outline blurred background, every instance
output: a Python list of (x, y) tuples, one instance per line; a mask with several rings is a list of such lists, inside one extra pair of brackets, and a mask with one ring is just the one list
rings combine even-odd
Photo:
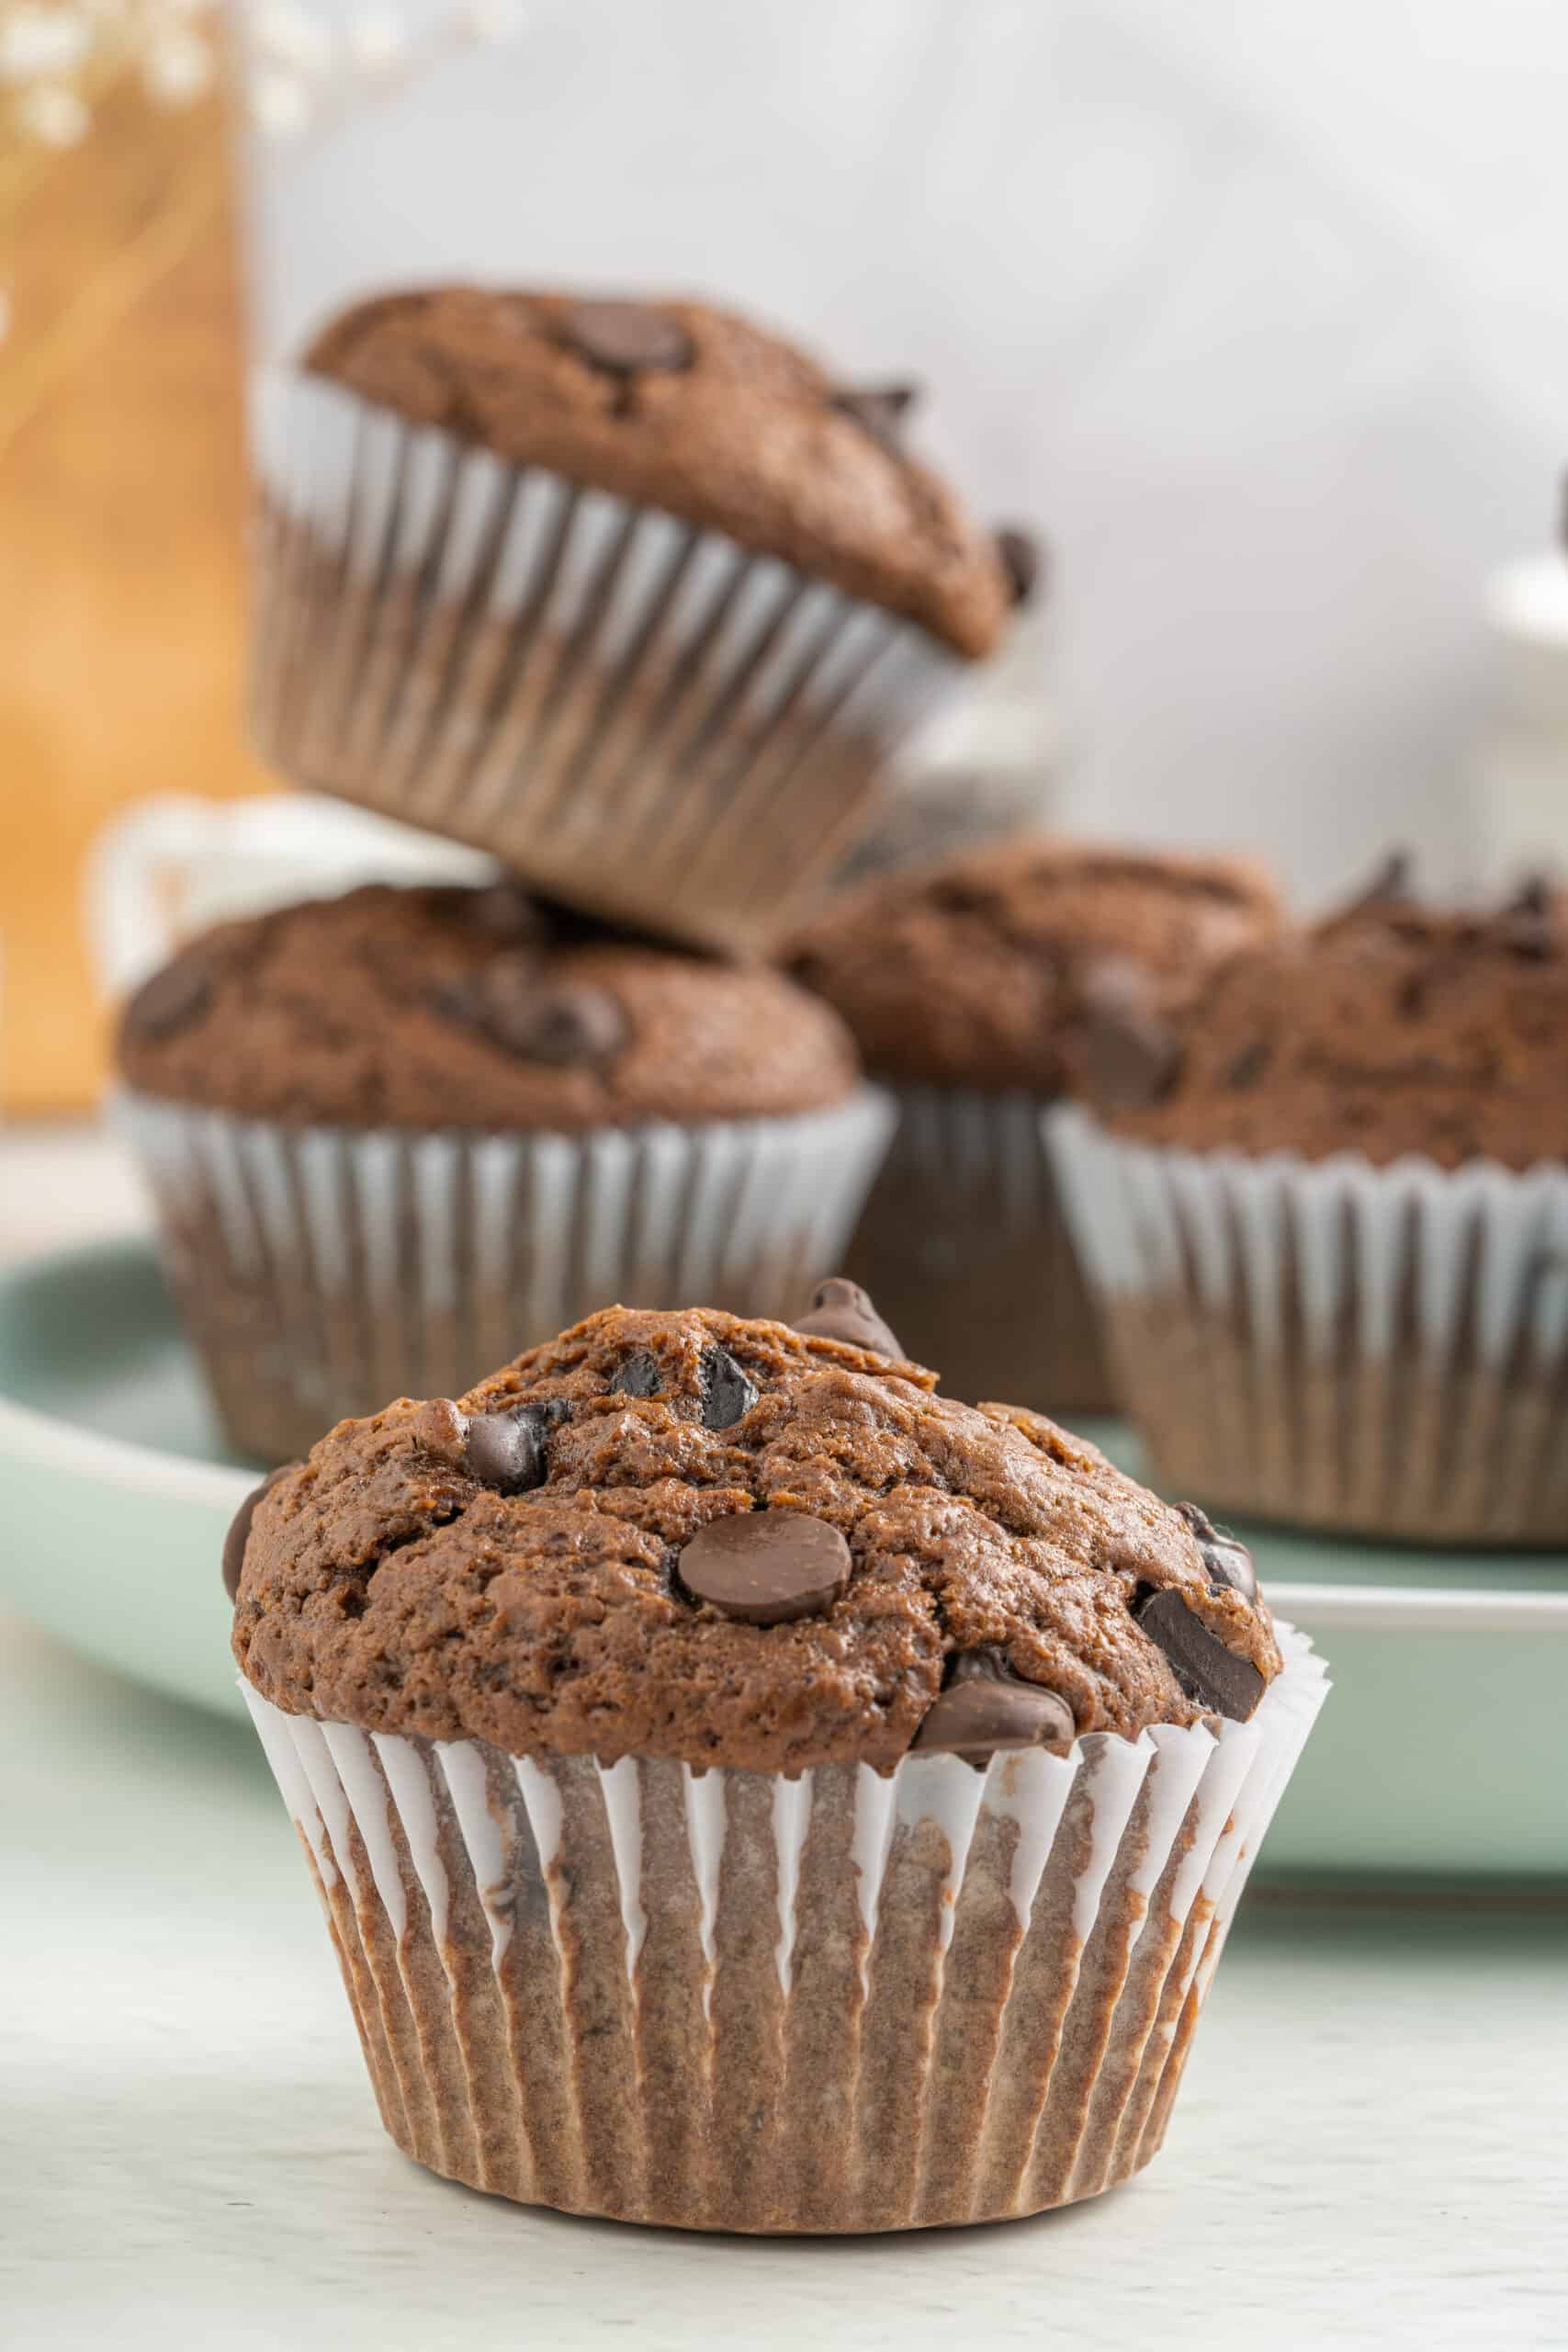
[[(107, 822), (151, 796), (234, 797), (265, 786), (243, 741), (243, 398), (248, 366), (288, 351), (325, 311), (368, 286), (457, 274), (711, 292), (822, 345), (849, 377), (919, 376), (928, 389), (917, 435), (989, 514), (1038, 524), (1053, 548), (1051, 609), (970, 739), (926, 757), (1033, 769), (1050, 813), (1100, 834), (1254, 846), (1274, 854), (1308, 903), (1347, 882), (1393, 838), (1417, 843), (1439, 883), (1551, 846), (1562, 778), (1568, 601), (1551, 548), (1568, 364), (1560, 232), (1568, 185), (1559, 104), (1568, 23), (1529, 0), (1363, 0), (1190, 12), (1148, 0), (801, 0), (776, 11), (712, 0), (500, 0), (366, 7), (265, 0), (220, 17), (188, 0), (0, 0), (0, 1080), (12, 1114), (71, 1113), (91, 1102), (102, 1077), (102, 980), (135, 967), (135, 944), (95, 882), (94, 846)], [(342, 842), (343, 870), (381, 853)]]

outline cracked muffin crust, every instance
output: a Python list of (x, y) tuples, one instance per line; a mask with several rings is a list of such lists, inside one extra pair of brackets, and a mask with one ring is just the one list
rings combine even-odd
[(1494, 910), (1439, 910), (1412, 899), (1403, 862), (1396, 859), (1360, 899), (1312, 928), (1253, 945), (1221, 970), (1177, 1023), (1168, 1072), (1140, 1099), (1107, 1103), (1089, 1081), (1086, 1093), (1107, 1126), (1128, 1138), (1201, 1150), (1293, 1151), (1314, 1160), (1348, 1149), (1382, 1165), (1414, 1153), (1450, 1169), (1482, 1157), (1517, 1170), (1568, 1157), (1568, 1125), (1561, 1102), (1568, 1024), (1568, 899), (1541, 882), (1529, 884), (1512, 902)]
[(233, 1650), (252, 1686), (284, 1711), (382, 1731), (490, 1741), (511, 1755), (639, 1756), (785, 1773), (848, 1758), (890, 1770), (914, 1743), (962, 1753), (1070, 1737), (1249, 1713), (1281, 1661), (1247, 1558), (1194, 1511), (1170, 1509), (1043, 1417), (998, 1404), (971, 1408), (935, 1395), (931, 1373), (841, 1340), (705, 1310), (651, 1314), (614, 1307), (525, 1355), (459, 1400), (400, 1401), (367, 1419), (343, 1423), (258, 1498), (240, 1541)]
[(904, 453), (900, 436), (910, 388), (847, 389), (793, 345), (706, 303), (683, 299), (642, 302), (582, 300), (567, 294), (452, 286), (390, 293), (355, 304), (316, 335), (303, 366), (414, 423), (441, 426), (516, 465), (546, 467), (576, 482), (663, 510), (908, 617), (965, 657), (984, 656), (1000, 638), (1010, 605), (1030, 588), (1011, 534), (1002, 548), (974, 524), (942, 480)]
[(783, 1115), (822, 1109), (847, 1099), (859, 1080), (856, 1055), (842, 1023), (821, 1003), (764, 967), (735, 967), (633, 940), (545, 907), (505, 882), (485, 889), (374, 886), (223, 925), (194, 942), (130, 999), (121, 1023), (118, 1060), (129, 1084), (152, 1097), (288, 1122), (368, 1127), (580, 1130), (661, 1119), (681, 1122)]

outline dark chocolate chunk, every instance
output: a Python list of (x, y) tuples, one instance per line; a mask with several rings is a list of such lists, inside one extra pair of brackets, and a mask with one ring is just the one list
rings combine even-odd
[(1389, 853), (1364, 886), (1350, 898), (1340, 912), (1348, 915), (1383, 904), (1409, 902), (1413, 895), (1414, 860), (1412, 853), (1404, 849), (1397, 849)]
[(1070, 1746), (1077, 1733), (1073, 1710), (1057, 1692), (1016, 1676), (998, 1649), (986, 1648), (954, 1657), (947, 1682), (919, 1727), (911, 1747), (923, 1753), (953, 1753), (983, 1767), (994, 1752), (1045, 1746), (1060, 1749)]
[(716, 1430), (730, 1427), (740, 1419), (757, 1401), (760, 1392), (727, 1351), (715, 1343), (705, 1349), (701, 1359), (702, 1416), (705, 1427)]
[(919, 396), (919, 388), (912, 382), (897, 382), (839, 391), (832, 396), (832, 406), (857, 424), (886, 448), (897, 454), (900, 451), (904, 420)]
[(1506, 916), (1521, 915), (1546, 918), (1552, 912), (1554, 894), (1551, 877), (1542, 872), (1526, 875), (1501, 911)]
[(1163, 1099), (1175, 1081), (1181, 1062), (1181, 1047), (1174, 1031), (1156, 1009), (1148, 979), (1135, 966), (1118, 959), (1106, 959), (1081, 978), (1074, 1052), (1087, 1090), (1094, 1101), (1108, 1110), (1142, 1108)]
[(730, 1618), (767, 1626), (830, 1608), (850, 1579), (852, 1562), (848, 1543), (838, 1530), (817, 1517), (782, 1509), (738, 1513), (710, 1521), (688, 1542), (679, 1556), (679, 1579), (693, 1599), (710, 1603)]
[(1258, 1594), (1258, 1580), (1251, 1551), (1227, 1532), (1216, 1528), (1201, 1508), (1190, 1502), (1179, 1502), (1174, 1507), (1189, 1524), (1197, 1541), (1212, 1587), (1238, 1590), (1249, 1601), (1256, 1601)]
[(619, 1052), (630, 1035), (630, 1021), (619, 998), (607, 989), (585, 984), (543, 984), (536, 968), (509, 959), (486, 975), (474, 992), (468, 1014), (498, 1046), (525, 1059), (558, 1067), (603, 1063)]
[(265, 1495), (284, 1477), (302, 1465), (297, 1462), (291, 1462), (274, 1470), (246, 1497), (235, 1515), (226, 1534), (221, 1555), (221, 1571), (224, 1589), (232, 1603), (236, 1599), (245, 1551), (256, 1509)]
[(503, 1494), (517, 1494), (541, 1486), (547, 1474), (547, 1435), (550, 1428), (566, 1417), (570, 1408), (564, 1399), (536, 1400), (469, 1419), (467, 1436), (466, 1468), (476, 1480)]
[(212, 981), (209, 970), (199, 959), (186, 955), (154, 973), (131, 997), (124, 1013), (126, 1035), (141, 1040), (160, 1041), (192, 1024), (206, 1011), (212, 998)]
[(1043, 570), (1043, 557), (1040, 541), (1035, 535), (1018, 526), (998, 527), (995, 535), (995, 547), (1008, 578), (1014, 605), (1022, 605), (1032, 598), (1040, 582)]
[(1200, 1622), (1175, 1589), (1165, 1589), (1154, 1590), (1136, 1611), (1138, 1624), (1166, 1657), (1182, 1687), (1203, 1709), (1240, 1722), (1250, 1718), (1268, 1686), (1256, 1666), (1231, 1651)]
[(808, 1313), (795, 1318), (793, 1328), (802, 1334), (820, 1337), (897, 1359), (904, 1359), (905, 1351), (893, 1331), (878, 1315), (868, 1294), (860, 1286), (843, 1277), (830, 1277), (818, 1283), (813, 1292)]
[(930, 904), (940, 911), (963, 916), (972, 915), (991, 916), (998, 909), (998, 894), (993, 887), (961, 876), (933, 879), (928, 887), (927, 897)]
[(1526, 960), (1540, 961), (1550, 959), (1558, 945), (1558, 930), (1553, 919), (1550, 891), (1540, 905), (1529, 904), (1528, 888), (1518, 903), (1504, 911), (1496, 921), (1496, 935), (1506, 951)]
[(664, 1377), (657, 1359), (649, 1350), (637, 1349), (627, 1355), (617, 1371), (615, 1392), (637, 1398), (649, 1398), (663, 1392)]
[(647, 369), (680, 371), (693, 364), (695, 347), (688, 332), (669, 314), (633, 300), (596, 300), (574, 303), (565, 323), (566, 339), (578, 355), (598, 368), (618, 375), (632, 375)]
[(1254, 1085), (1262, 1075), (1271, 1058), (1272, 1047), (1266, 1039), (1257, 1039), (1240, 1050), (1234, 1057), (1224, 1072), (1224, 1083), (1233, 1090), (1243, 1091)]

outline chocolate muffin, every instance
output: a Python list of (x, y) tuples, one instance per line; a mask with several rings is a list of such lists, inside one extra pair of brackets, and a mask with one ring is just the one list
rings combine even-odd
[(1568, 922), (1562, 895), (1540, 882), (1498, 910), (1447, 910), (1417, 903), (1397, 860), (1347, 910), (1237, 956), (1174, 1024), (1167, 1067), (1110, 1100), (1089, 1085), (1091, 1113), (1063, 1128), (1060, 1161), (1079, 1241), (1112, 1331), (1128, 1403), (1152, 1444), (1157, 1476), (1217, 1505), (1328, 1528), (1452, 1542), (1560, 1544), (1568, 1538), (1568, 1455), (1562, 1398), (1568, 1368), (1568, 1124), (1561, 1086), (1568, 1063)]
[(254, 1719), (310, 1853), (387, 2128), (404, 2150), (442, 2173), (517, 2199), (628, 2220), (735, 2231), (857, 2231), (1009, 2217), (1092, 2194), (1135, 2171), (1158, 2146), (1213, 1962), (1264, 1826), (1325, 1688), (1306, 1644), (1271, 1622), (1247, 1553), (1192, 1510), (1170, 1510), (1086, 1446), (1029, 1411), (939, 1397), (931, 1373), (856, 1338), (891, 1340), (840, 1283), (795, 1329), (706, 1311), (598, 1314), (457, 1398), (400, 1403), (335, 1430), (245, 1509), (230, 1546), (235, 1648)]
[(1280, 904), (1268, 876), (1245, 860), (1122, 851), (1032, 833), (960, 859), (878, 882), (839, 901), (793, 943), (788, 967), (843, 1014), (871, 1070), (897, 1094), (900, 1127), (848, 1251), (849, 1272), (873, 1290), (912, 1346), (965, 1394), (1001, 1390), (1035, 1406), (1085, 1413), (1112, 1409), (1116, 1398), (1097, 1325), (1061, 1215), (1040, 1121), (1072, 1081), (1085, 1057), (1168, 1056), (1167, 1015), (1190, 998), (1212, 966), (1278, 929)]
[(695, 300), (641, 301), (445, 286), (362, 300), (319, 334), (299, 364), (263, 386), (256, 453), (265, 508), (253, 710), (263, 753), (289, 775), (493, 851), (550, 895), (661, 933), (756, 956), (789, 924), (873, 816), (879, 775), (899, 734), (1002, 639), (1011, 606), (1033, 586), (1027, 541), (978, 529), (951, 490), (905, 447), (912, 385), (850, 386), (781, 338)]
[(500, 884), (491, 889), (368, 888), (222, 927), (189, 946), (130, 1001), (119, 1031), (120, 1114), (152, 1183), (175, 1284), (232, 1442), (274, 1461), (299, 1452), (323, 1426), (409, 1388), (464, 1388), (484, 1364), (617, 1297), (649, 1304), (687, 1295), (694, 1281), (738, 1308), (783, 1306), (840, 1250), (892, 1124), (887, 1104), (862, 1084), (852, 1040), (828, 1010), (775, 973), (724, 966), (609, 933)]

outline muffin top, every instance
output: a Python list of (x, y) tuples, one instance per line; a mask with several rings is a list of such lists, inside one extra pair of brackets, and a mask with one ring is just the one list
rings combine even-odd
[(1568, 1157), (1563, 1085), (1568, 1074), (1568, 901), (1543, 883), (1532, 883), (1506, 906), (1487, 911), (1438, 910), (1415, 902), (1401, 867), (1393, 865), (1363, 898), (1314, 927), (1259, 944), (1224, 967), (1176, 1026), (1176, 1046), (1165, 1075), (1144, 1096), (1107, 1104), (1088, 1078), (1087, 1095), (1118, 1133), (1193, 1149), (1289, 1150), (1314, 1159), (1349, 1149), (1381, 1164), (1414, 1153), (1450, 1168), (1481, 1157), (1517, 1169)]
[(1246, 1552), (1192, 1510), (1171, 1510), (1046, 1419), (997, 1404), (974, 1408), (933, 1394), (933, 1374), (842, 1334), (855, 1326), (831, 1308), (799, 1329), (704, 1309), (657, 1314), (614, 1307), (519, 1359), (460, 1400), (400, 1401), (368, 1419), (344, 1422), (269, 1486), (236, 1524), (235, 1656), (253, 1686), (287, 1712), (443, 1739), (479, 1736), (513, 1754), (656, 1755), (701, 1765), (787, 1771), (851, 1758), (887, 1770), (912, 1747), (978, 1759), (1001, 1747), (1068, 1745), (1075, 1734), (1250, 1714), (1281, 1660)]
[(912, 387), (846, 388), (801, 350), (729, 313), (687, 299), (639, 302), (463, 286), (389, 293), (356, 304), (322, 329), (305, 354), (305, 367), (416, 423), (442, 426), (515, 464), (544, 466), (580, 484), (656, 507), (830, 582), (846, 593), (908, 617), (965, 657), (987, 654), (1000, 638), (1010, 604), (1029, 590), (1033, 571), (1020, 535), (981, 532), (942, 480), (905, 454), (901, 430)]
[(897, 874), (844, 895), (798, 935), (787, 956), (790, 969), (844, 1015), (873, 1073), (906, 1082), (1056, 1093), (1067, 1083), (1084, 1019), (1102, 999), (1153, 1016), (1187, 1000), (1213, 962), (1274, 932), (1280, 919), (1277, 892), (1265, 872), (1242, 859), (1134, 853), (1028, 833), (950, 861)]
[(548, 910), (507, 882), (487, 888), (368, 887), (225, 925), (196, 940), (130, 998), (121, 1020), (117, 1057), (125, 1080), (148, 1095), (287, 1122), (368, 1127), (575, 1130), (661, 1119), (677, 1122), (803, 1113), (839, 1102), (858, 1082), (857, 1057), (844, 1026), (826, 1007), (766, 967), (735, 967), (631, 941)]

